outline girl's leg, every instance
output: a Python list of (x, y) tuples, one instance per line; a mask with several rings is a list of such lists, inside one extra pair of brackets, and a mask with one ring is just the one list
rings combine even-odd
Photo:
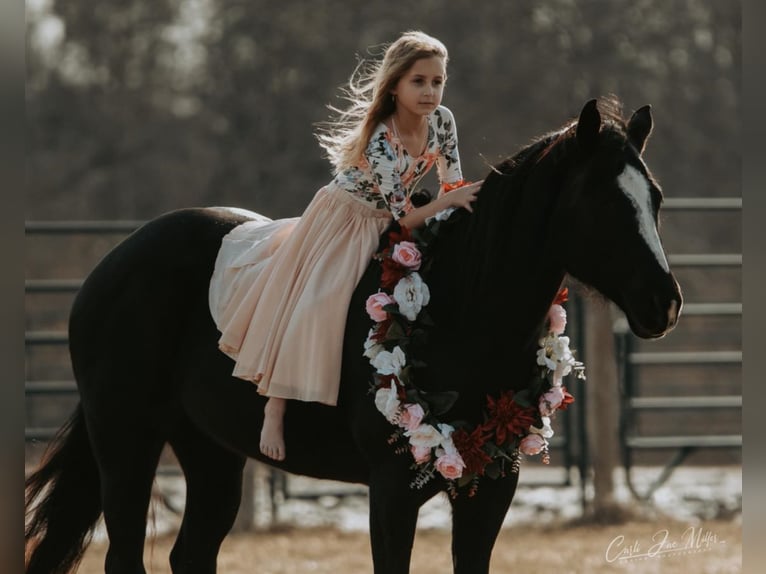
[(260, 449), (261, 453), (275, 460), (280, 461), (285, 460), (285, 447), (283, 425), (283, 420), (286, 407), (286, 399), (274, 397), (270, 397), (267, 402), (264, 409), (264, 420), (260, 440)]

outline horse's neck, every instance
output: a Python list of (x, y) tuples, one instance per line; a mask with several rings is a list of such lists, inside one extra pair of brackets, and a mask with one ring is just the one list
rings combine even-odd
[[(534, 357), (540, 332), (550, 305), (563, 279), (564, 272), (551, 252), (555, 246), (520, 229), (519, 233), (510, 232), (508, 238), (511, 245), (503, 262), (497, 262), (496, 273), (490, 278), (485, 278), (478, 287), (469, 280), (455, 280), (446, 287), (447, 276), (443, 272), (436, 275), (442, 280), (432, 285), (436, 330), (434, 342), (438, 347), (440, 365), (435, 369), (442, 384), (445, 377), (453, 379), (450, 385), (464, 386), (466, 382), (483, 397), (489, 391), (523, 386), (528, 378), (526, 373), (535, 371)], [(460, 272), (462, 262), (446, 257), (442, 264)], [(448, 297), (441, 297), (439, 291), (443, 287), (449, 293)], [(482, 252), (482, 246), (477, 244), (477, 254)], [(468, 376), (470, 381), (457, 381)]]

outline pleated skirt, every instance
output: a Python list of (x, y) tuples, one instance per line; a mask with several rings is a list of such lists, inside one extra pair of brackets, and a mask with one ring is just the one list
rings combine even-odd
[(319, 190), (300, 218), (272, 220), (261, 216), (234, 229), (222, 240), (210, 286), (210, 311), (221, 333), (218, 347), (235, 361), (233, 376), (255, 382), (262, 395), (336, 405), (338, 396), (344, 333), (349, 304), (354, 290), (377, 248), (380, 236), (392, 219), (391, 213), (359, 200), (343, 189), (332, 184)]

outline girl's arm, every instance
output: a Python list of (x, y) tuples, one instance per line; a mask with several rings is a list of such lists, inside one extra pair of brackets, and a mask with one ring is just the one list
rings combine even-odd
[(483, 182), (479, 181), (455, 189), (444, 194), (440, 194), (438, 198), (423, 206), (413, 209), (409, 213), (398, 220), (399, 224), (413, 230), (424, 225), (426, 219), (435, 215), (439, 212), (450, 207), (460, 208), (464, 208), (470, 212), (473, 211), (471, 204), (476, 198), (476, 196)]
[[(457, 137), (452, 116), (448, 109), (442, 107), (437, 111), (441, 116), (438, 129), (443, 132), (443, 143), (437, 165), (440, 180), (442, 184), (439, 196), (427, 205), (405, 212), (409, 204), (407, 197), (407, 191), (401, 181), (396, 154), (389, 139), (387, 130), (382, 130), (374, 134), (365, 151), (365, 158), (369, 165), (382, 197), (393, 216), (401, 225), (414, 229), (423, 225), (426, 219), (449, 207), (462, 208), (472, 211), (471, 204), (476, 198), (481, 182), (463, 186), (452, 189), (451, 183), (462, 182), (459, 158), (457, 150)], [(445, 192), (446, 188), (452, 191)]]
[(399, 220), (400, 224), (412, 229), (422, 226), (426, 219), (449, 207), (462, 208), (472, 212), (471, 203), (475, 200), (482, 182), (460, 185), (463, 181), (458, 150), (458, 143), (457, 132), (454, 118), (450, 110), (441, 105), (436, 111), (437, 119), (437, 128), (441, 144), (439, 157), (437, 161), (437, 169), (441, 187), (438, 197), (427, 205), (414, 209)]

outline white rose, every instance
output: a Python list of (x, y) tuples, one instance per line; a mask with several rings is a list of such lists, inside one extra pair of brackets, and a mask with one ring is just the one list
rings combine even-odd
[(557, 365), (553, 360), (549, 358), (547, 354), (547, 350), (545, 347), (541, 347), (537, 352), (537, 365), (544, 366), (550, 370), (555, 370)]
[(457, 209), (453, 207), (449, 207), (445, 209), (438, 212), (434, 215), (430, 217), (428, 217), (425, 221), (426, 226), (432, 222), (430, 221), (443, 221), (447, 220), (450, 216), (450, 215)]
[(552, 347), (552, 357), (555, 361), (567, 363), (573, 359), (573, 357), (569, 347), (569, 337), (565, 336), (559, 336), (554, 339)]
[(421, 424), (415, 429), (410, 431), (406, 431), (405, 434), (409, 439), (410, 444), (415, 447), (422, 448), (433, 448), (440, 445), (444, 437), (436, 428), (428, 424)]
[(411, 321), (414, 321), (422, 308), (427, 305), (430, 299), (430, 292), (428, 287), (417, 272), (413, 272), (399, 280), (394, 290), (393, 296), (398, 306), (401, 313)]
[(375, 327), (369, 331), (368, 336), (364, 344), (364, 351), (363, 355), (371, 360), (375, 358), (380, 352), (384, 351), (384, 346), (376, 342), (372, 337), (375, 331)]
[(568, 375), (571, 371), (573, 363), (559, 363), (556, 368), (554, 372), (554, 381), (558, 380), (560, 381), (564, 376)]
[(377, 372), (384, 375), (394, 375), (399, 376), (402, 368), (406, 363), (406, 357), (402, 349), (398, 345), (391, 352), (383, 350), (377, 353), (375, 357), (370, 362)]
[(443, 423), (438, 424), (438, 428), (442, 436), (441, 447), (445, 453), (450, 454), (456, 454), (457, 450), (451, 437), (452, 434), (455, 430), (453, 426)]
[(538, 434), (545, 438), (550, 438), (554, 435), (554, 431), (550, 425), (550, 417), (544, 415), (541, 419), (543, 424), (542, 428), (539, 428), (532, 425), (528, 428), (530, 433)]
[(400, 402), (397, 395), (397, 390), (395, 382), (392, 381), (390, 388), (382, 388), (377, 391), (375, 397), (375, 404), (377, 408), (386, 418), (390, 422), (394, 424), (398, 421), (400, 409)]

